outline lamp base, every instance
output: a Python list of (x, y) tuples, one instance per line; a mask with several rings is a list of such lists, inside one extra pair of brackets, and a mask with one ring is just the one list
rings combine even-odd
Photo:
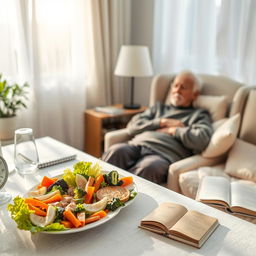
[(123, 108), (126, 109), (138, 109), (142, 106), (139, 104), (124, 104)]

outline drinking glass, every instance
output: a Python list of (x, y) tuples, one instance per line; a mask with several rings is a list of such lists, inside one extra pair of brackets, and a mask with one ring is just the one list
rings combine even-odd
[(14, 161), (16, 170), (21, 174), (29, 174), (34, 173), (37, 169), (38, 163), (39, 161), (37, 149), (34, 138), (33, 134), (33, 130), (30, 128), (22, 128), (15, 131), (14, 144)]

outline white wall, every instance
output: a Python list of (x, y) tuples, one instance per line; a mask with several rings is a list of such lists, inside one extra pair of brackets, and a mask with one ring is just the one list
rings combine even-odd
[[(152, 53), (151, 48), (152, 50), (153, 34), (153, 24), (154, 4), (154, 0), (132, 0), (131, 13), (131, 45), (147, 45), (149, 48), (151, 56), (152, 58)], [(143, 105), (148, 105), (149, 97), (150, 85), (152, 78), (135, 78), (135, 82), (134, 103), (140, 103)]]

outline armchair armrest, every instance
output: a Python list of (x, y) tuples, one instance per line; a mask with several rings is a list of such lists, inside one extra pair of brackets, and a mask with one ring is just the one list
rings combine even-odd
[(179, 185), (179, 175), (182, 173), (190, 171), (198, 168), (204, 166), (211, 166), (219, 164), (223, 162), (226, 157), (226, 155), (214, 158), (207, 158), (203, 157), (200, 155), (196, 155), (189, 157), (176, 162), (170, 165), (168, 173), (167, 188), (168, 188), (176, 192), (181, 193)]
[(130, 136), (127, 129), (125, 128), (126, 129), (121, 129), (114, 131), (108, 132), (105, 134), (104, 143), (104, 149), (105, 151), (112, 145), (117, 143), (126, 142), (133, 137), (131, 135)]

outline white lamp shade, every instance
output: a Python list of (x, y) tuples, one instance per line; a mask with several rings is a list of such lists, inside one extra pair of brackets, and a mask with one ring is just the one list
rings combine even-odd
[(148, 47), (144, 46), (129, 46), (125, 45), (121, 47), (121, 48), (118, 59), (114, 74), (118, 76), (133, 77), (140, 77), (151, 76), (153, 73), (152, 65), (151, 62)]

